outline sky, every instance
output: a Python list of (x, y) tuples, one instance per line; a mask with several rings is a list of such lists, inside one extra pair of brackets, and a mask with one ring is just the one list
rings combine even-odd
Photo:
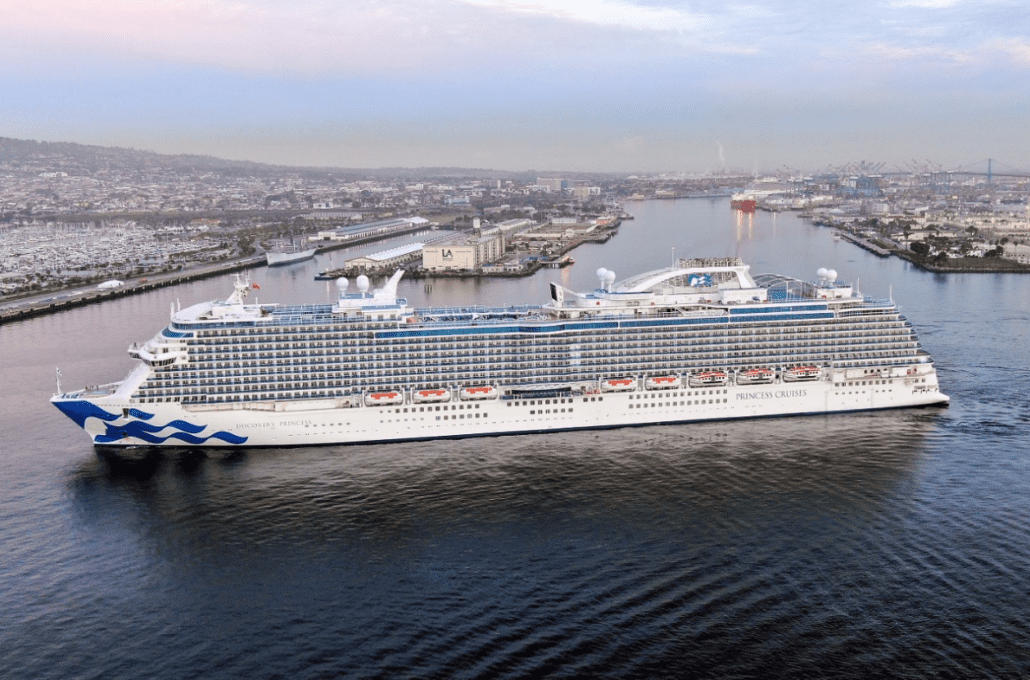
[(991, 159), (1014, 168), (1030, 168), (1030, 4), (1025, 0), (870, 0), (846, 3), (812, 0), (697, 1), (659, 0), (37, 0), (29, 3), (4, 0), (0, 24), (0, 136), (115, 146), (292, 165), (347, 167), (439, 166), (612, 172), (819, 169), (857, 161), (885, 162), (887, 169), (931, 161), (948, 169)]

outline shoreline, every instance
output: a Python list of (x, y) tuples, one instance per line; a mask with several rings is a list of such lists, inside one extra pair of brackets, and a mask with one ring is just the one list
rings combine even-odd
[[(415, 280), (442, 278), (460, 279), (477, 278), (522, 278), (530, 276), (545, 268), (561, 268), (568, 265), (553, 266), (568, 253), (582, 245), (589, 243), (606, 243), (616, 236), (621, 225), (621, 222), (595, 235), (591, 235), (569, 243), (559, 249), (550, 261), (537, 261), (523, 269), (511, 271), (507, 270), (499, 271), (466, 270), (462, 271), (452, 270), (430, 271), (423, 268), (405, 270), (405, 277)], [(349, 277), (363, 274), (372, 277), (388, 277), (397, 267), (368, 269), (342, 268), (321, 272), (315, 276), (315, 280), (333, 280), (341, 276)]]
[[(261, 254), (174, 273), (149, 275), (146, 282), (127, 283), (120, 287), (101, 290), (94, 287), (82, 290), (80, 294), (75, 294), (75, 288), (58, 289), (37, 295), (50, 295), (45, 299), (13, 309), (0, 310), (0, 326), (14, 322), (150, 291), (157, 289), (259, 267), (267, 266), (265, 255)], [(523, 271), (487, 273), (440, 272), (436, 273), (406, 272), (413, 279), (490, 277), (495, 278), (519, 278), (529, 276), (546, 267), (549, 263), (537, 263)], [(376, 235), (345, 242), (333, 242), (318, 246), (316, 254), (357, 246), (426, 230), (423, 225), (409, 229), (384, 235)], [(568, 245), (559, 252), (560, 257), (582, 244), (592, 242), (606, 242), (617, 234), (618, 225), (605, 232), (605, 238), (584, 239)], [(17, 299), (7, 301), (14, 303)]]
[(94, 288), (85, 290), (79, 295), (65, 293), (61, 290), (54, 291), (54, 295), (68, 295), (60, 299), (49, 298), (29, 305), (25, 307), (0, 311), (0, 326), (7, 323), (49, 314), (87, 305), (137, 294), (192, 281), (200, 280), (266, 265), (264, 254), (213, 266), (205, 269), (186, 270), (176, 274), (157, 275), (163, 277), (141, 283), (127, 284), (116, 288), (101, 290)]
[[(948, 274), (953, 273), (1016, 274), (1030, 274), (1030, 265), (1024, 265), (1015, 261), (1005, 260), (1008, 264), (999, 267), (993, 258), (949, 258), (948, 262), (956, 262), (953, 266), (941, 266), (930, 263), (927, 259), (910, 250), (894, 248), (883, 248), (853, 233), (843, 225), (820, 222), (815, 220), (810, 216), (803, 216), (804, 219), (809, 219), (814, 225), (831, 228), (837, 231), (842, 239), (882, 258), (896, 256), (927, 272)], [(978, 266), (969, 266), (974, 262)]]
[[(31, 298), (40, 295), (49, 295), (45, 299), (16, 308), (0, 310), (0, 325), (114, 299), (151, 291), (157, 289), (259, 267), (267, 266), (265, 254), (249, 256), (213, 265), (206, 265), (173, 273), (148, 274), (143, 276), (148, 281), (131, 283), (115, 288), (102, 290), (92, 287), (81, 290), (81, 294), (75, 294), (76, 288), (60, 288), (27, 296), (21, 299)], [(362, 245), (425, 230), (424, 226), (420, 226), (384, 235), (376, 235), (345, 242), (331, 242), (317, 246), (316, 254)], [(18, 298), (5, 302), (16, 303)]]

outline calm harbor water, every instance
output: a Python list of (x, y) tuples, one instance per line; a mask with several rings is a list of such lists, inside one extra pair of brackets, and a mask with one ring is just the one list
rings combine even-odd
[[(578, 290), (594, 288), (597, 267), (613, 268), (620, 278), (665, 265), (678, 256), (741, 256), (755, 273), (774, 272), (810, 278), (818, 267), (832, 267), (871, 296), (896, 298), (938, 364), (949, 408), (386, 445), (254, 450), (210, 457), (175, 449), (134, 462), (97, 454), (77, 427), (47, 403), (59, 365), (66, 389), (119, 379), (133, 366), (124, 349), (165, 325), (170, 305), (228, 296), (230, 278), (207, 280), (0, 327), (0, 678), (612, 677), (1027, 677), (1030, 673), (1030, 279), (1016, 275), (930, 275), (896, 259), (881, 260), (789, 214), (738, 216), (721, 200), (628, 203), (635, 216), (610, 243), (577, 248), (574, 267), (514, 280), (402, 282), (401, 291), (414, 304), (543, 302), (551, 279)], [(324, 256), (303, 265), (253, 271), (262, 302), (323, 302), (333, 291), (312, 276), (330, 263)]]

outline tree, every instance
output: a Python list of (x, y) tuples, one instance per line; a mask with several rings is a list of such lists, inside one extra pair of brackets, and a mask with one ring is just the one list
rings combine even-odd
[(929, 255), (930, 249), (926, 243), (922, 242), (914, 242), (909, 245), (910, 250), (920, 256), (925, 257)]

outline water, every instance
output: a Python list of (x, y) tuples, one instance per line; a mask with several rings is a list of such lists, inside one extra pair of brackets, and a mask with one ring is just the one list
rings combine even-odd
[[(1026, 677), (1030, 672), (1030, 519), (1029, 290), (1025, 276), (932, 275), (896, 259), (882, 260), (788, 214), (736, 218), (722, 200), (630, 203), (635, 216), (610, 243), (577, 248), (572, 268), (515, 280), (402, 282), (401, 291), (414, 304), (541, 302), (553, 278), (576, 290), (594, 288), (597, 267), (614, 268), (621, 277), (667, 264), (675, 256), (742, 256), (757, 273), (770, 271), (810, 278), (819, 266), (832, 267), (875, 297), (894, 296), (937, 361), (949, 408), (388, 445), (254, 450), (209, 458), (179, 449), (132, 462), (97, 454), (77, 427), (47, 403), (59, 364), (66, 388), (117, 380), (133, 366), (124, 350), (166, 324), (169, 305), (228, 296), (227, 276), (0, 327), (0, 603), (0, 678), (612, 677)], [(262, 301), (325, 302), (326, 285), (311, 278), (329, 263), (326, 256), (300, 266), (254, 270)]]

